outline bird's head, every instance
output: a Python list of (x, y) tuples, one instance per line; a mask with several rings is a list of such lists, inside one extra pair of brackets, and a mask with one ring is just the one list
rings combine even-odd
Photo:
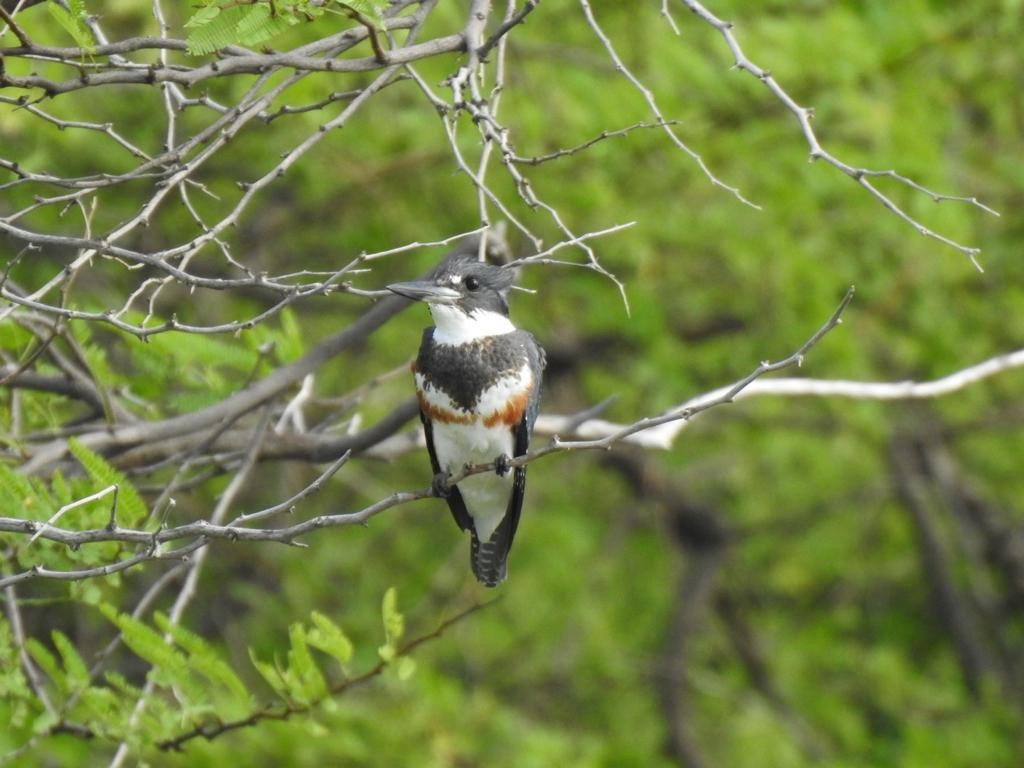
[(391, 284), (386, 287), (393, 292), (404, 297), (425, 302), (430, 310), (438, 330), (443, 336), (451, 338), (453, 343), (515, 330), (509, 320), (508, 293), (512, 286), (513, 276), (512, 270), (478, 261), (473, 255), (459, 254), (444, 260), (427, 280)]

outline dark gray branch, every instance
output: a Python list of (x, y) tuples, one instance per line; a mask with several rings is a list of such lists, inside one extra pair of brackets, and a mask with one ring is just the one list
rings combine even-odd
[(890, 445), (890, 458), (895, 489), (914, 527), (922, 569), (938, 617), (950, 636), (968, 691), (974, 696), (980, 696), (984, 679), (994, 673), (994, 666), (975, 615), (957, 586), (934, 519), (936, 507), (931, 500), (924, 482), (920, 458), (912, 443), (897, 439)]
[(13, 389), (25, 389), (63, 395), (85, 402), (97, 411), (103, 411), (103, 402), (95, 388), (88, 386), (80, 381), (65, 377), (44, 375), (31, 371), (22, 371), (18, 372), (16, 366), (0, 366), (0, 387), (7, 387)]
[(72, 79), (57, 81), (38, 75), (15, 76), (0, 72), (0, 87), (11, 87), (27, 89), (37, 88), (42, 90), (50, 97), (91, 87), (120, 84), (153, 85), (163, 83), (171, 83), (188, 88), (209, 80), (233, 75), (259, 74), (278, 69), (293, 69), (297, 71), (348, 73), (376, 71), (390, 66), (406, 64), (441, 54), (465, 50), (463, 34), (452, 34), (409, 46), (382, 52), (382, 59), (375, 56), (351, 59), (340, 59), (305, 56), (291, 53), (271, 54), (253, 54), (228, 58), (195, 68), (165, 67), (156, 64), (141, 68), (118, 68), (95, 73), (84, 72)]

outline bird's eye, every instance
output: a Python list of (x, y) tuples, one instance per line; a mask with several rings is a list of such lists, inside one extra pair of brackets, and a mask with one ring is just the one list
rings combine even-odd
[(480, 286), (480, 282), (478, 278), (472, 275), (465, 278), (464, 283), (465, 287), (470, 291), (476, 291)]

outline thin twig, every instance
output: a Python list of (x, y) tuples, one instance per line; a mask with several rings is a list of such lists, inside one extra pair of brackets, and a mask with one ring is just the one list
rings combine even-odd
[(672, 123), (664, 117), (658, 106), (652, 91), (640, 81), (624, 63), (617, 53), (611, 40), (598, 23), (588, 0), (579, 0), (585, 19), (600, 41), (614, 64), (617, 71), (624, 76), (640, 94), (672, 143), (693, 161), (712, 184), (729, 192), (746, 205), (759, 210), (760, 206), (746, 199), (737, 187), (729, 185), (717, 177), (699, 154), (682, 141), (672, 128)]
[(698, 18), (715, 28), (724, 39), (734, 59), (735, 67), (751, 75), (763, 84), (797, 119), (810, 151), (809, 158), (812, 162), (820, 159), (838, 169), (861, 185), (885, 207), (920, 233), (954, 248), (967, 256), (978, 271), (983, 271), (976, 257), (980, 249), (963, 245), (926, 227), (908, 214), (892, 200), (871, 183), (870, 178), (882, 176), (892, 178), (915, 190), (927, 195), (935, 201), (950, 200), (970, 203), (992, 215), (999, 215), (995, 210), (981, 203), (975, 197), (957, 197), (936, 193), (893, 171), (877, 171), (851, 166), (823, 148), (811, 124), (813, 110), (800, 106), (781, 86), (768, 71), (758, 66), (746, 56), (733, 31), (734, 25), (717, 17), (697, 0), (681, 0)]
[(513, 163), (526, 164), (536, 166), (558, 158), (570, 156), (585, 150), (609, 138), (624, 136), (638, 130), (653, 128), (660, 128), (677, 125), (679, 121), (671, 120), (666, 123), (658, 122), (648, 123), (640, 122), (622, 129), (602, 131), (599, 135), (581, 144), (569, 148), (557, 150), (543, 155), (531, 157), (523, 157), (515, 155), (510, 158)]

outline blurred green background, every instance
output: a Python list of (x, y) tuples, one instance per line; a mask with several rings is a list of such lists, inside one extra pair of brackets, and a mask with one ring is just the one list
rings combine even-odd
[[(411, 679), (381, 678), (307, 717), (242, 730), (176, 754), (144, 754), (151, 765), (584, 766), (1019, 766), (1024, 758), (1024, 555), (1010, 545), (1024, 538), (1023, 374), (1013, 371), (937, 401), (887, 403), (761, 397), (708, 412), (682, 432), (672, 451), (557, 454), (531, 466), (526, 505), (501, 600), (420, 649)], [(755, 79), (735, 70), (718, 34), (678, 6), (679, 37), (659, 18), (657, 2), (592, 4), (626, 64), (654, 91), (662, 111), (721, 178), (763, 207), (756, 211), (715, 187), (658, 130), (639, 130), (527, 171), (535, 190), (578, 233), (636, 220), (636, 226), (593, 243), (603, 265), (624, 281), (633, 313), (627, 317), (613, 283), (588, 270), (547, 265), (524, 268), (511, 311), (550, 352), (543, 411), (570, 414), (615, 394), (606, 419), (631, 421), (743, 376), (762, 360), (788, 356), (824, 321), (851, 283), (858, 289), (843, 324), (814, 349), (797, 375), (876, 381), (935, 378), (1024, 344), (1024, 232), (1018, 212), (1024, 202), (1024, 11), (1017, 0), (712, 3), (712, 11), (732, 21), (746, 53), (808, 107), (824, 146), (850, 164), (901, 171), (932, 190), (983, 199), (1001, 218), (879, 180), (877, 184), (929, 228), (982, 250), (980, 274), (962, 254), (912, 230), (836, 169), (809, 161), (796, 121)], [(287, 625), (318, 609), (342, 624), (357, 646), (356, 668), (373, 664), (380, 639), (379, 598), (393, 584), (414, 635), (485, 595), (467, 568), (467, 547), (440, 501), (424, 501), (387, 511), (369, 524), (309, 535), (307, 551), (267, 544), (216, 544), (184, 624), (224, 649), (244, 679), (255, 681), (245, 647), (268, 657), (287, 643)], [(231, 237), (236, 256), (273, 273), (291, 269), (331, 269), (364, 251), (441, 238), (478, 226), (477, 194), (455, 166), (438, 116), (411, 81), (392, 85), (255, 201)], [(520, 155), (538, 155), (652, 118), (641, 96), (617, 73), (575, 4), (549, 2), (510, 36), (501, 117)], [(105, 329), (73, 325), (110, 370), (167, 414), (194, 409), (239, 387), (268, 334), (279, 340), (280, 359), (292, 359), (366, 310), (366, 300), (342, 295), (306, 301), (252, 332), (186, 344), (171, 334), (143, 343)], [(0, 145), (26, 167), (71, 174), (132, 162), (93, 134), (49, 129), (25, 112), (1, 107)], [(201, 203), (212, 218), (231, 202), (235, 181), (254, 179), (325, 117), (315, 112), (249, 126), (200, 176), (226, 199)], [(332, 398), (410, 359), (428, 317), (414, 306), (316, 375), (316, 395)], [(298, 511), (301, 516), (358, 509), (396, 489), (422, 488), (430, 477), (425, 453), (389, 462), (355, 460)], [(45, 105), (56, 114), (118, 124), (155, 149), (164, 130), (158, 91), (132, 86), (72, 94)], [(86, 656), (107, 642), (111, 628), (91, 608), (67, 602), (67, 588), (44, 585), (25, 609), (31, 631), (45, 638), (52, 623), (64, 627)], [(241, 506), (256, 509), (287, 497), (315, 477), (316, 467), (278, 462), (262, 468)], [(27, 764), (101, 765), (111, 745), (60, 736), (44, 741)], [(166, 303), (185, 320), (229, 321), (261, 309), (260, 296), (217, 294), (214, 301)], [(367, 289), (419, 274), (443, 253), (436, 248), (383, 259), (356, 282)], [(112, 38), (152, 30), (147, 5), (118, 0), (101, 10)], [(487, 176), (512, 209), (551, 243), (560, 237), (545, 212), (525, 209), (497, 161)], [(95, 224), (98, 232), (133, 213), (147, 190), (127, 187), (105, 197)], [(123, 299), (117, 277), (85, 277), (76, 298), (94, 310)], [(375, 390), (359, 411), (370, 423), (412, 391), (401, 375)], [(177, 498), (176, 522), (207, 514), (224, 483), (215, 481)], [(172, 208), (137, 241), (148, 248), (175, 241), (188, 216)], [(132, 573), (104, 594), (125, 606), (155, 577), (156, 567)], [(292, 91), (287, 103), (313, 101), (353, 81), (316, 76)], [(423, 37), (461, 29), (464, 3), (438, 7)], [(37, 426), (67, 418), (52, 396), (25, 394)], [(437, 91), (460, 60), (448, 55), (418, 67)], [(68, 44), (37, 7), (22, 14), (26, 30)], [(459, 131), (468, 154), (477, 152), (480, 138), (464, 118)], [(61, 260), (54, 253), (23, 269), (42, 278)], [(16, 210), (31, 191), (14, 190), (0, 205)], [(212, 95), (229, 100), (243, 85), (215, 84)], [(33, 224), (60, 229), (55, 213), (42, 212)], [(517, 255), (531, 250), (512, 230)], [(295, 38), (327, 33), (313, 25)]]

